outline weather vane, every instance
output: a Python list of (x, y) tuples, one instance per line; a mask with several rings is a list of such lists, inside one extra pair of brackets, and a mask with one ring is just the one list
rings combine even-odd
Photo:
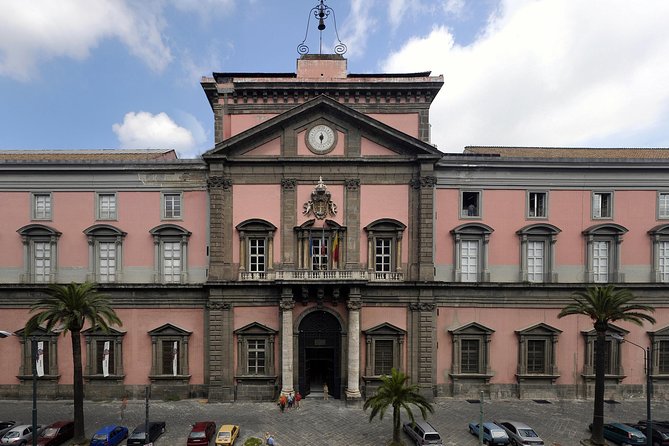
[(309, 53), (309, 48), (305, 43), (308, 37), (310, 21), (312, 16), (318, 20), (319, 40), (319, 54), (323, 54), (322, 49), (323, 51), (323, 31), (326, 27), (325, 21), (332, 15), (337, 43), (334, 47), (334, 54), (344, 55), (347, 50), (346, 44), (342, 43), (338, 35), (335, 12), (334, 10), (325, 4), (325, 0), (319, 0), (319, 3), (309, 11), (308, 18), (307, 27), (304, 40), (298, 45), (297, 50), (298, 54), (303, 55)]

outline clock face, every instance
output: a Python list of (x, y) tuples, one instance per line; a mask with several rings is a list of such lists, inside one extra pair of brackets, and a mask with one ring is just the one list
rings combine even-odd
[(319, 124), (310, 129), (307, 134), (307, 142), (310, 149), (317, 153), (325, 153), (334, 148), (336, 138), (335, 131), (327, 125)]

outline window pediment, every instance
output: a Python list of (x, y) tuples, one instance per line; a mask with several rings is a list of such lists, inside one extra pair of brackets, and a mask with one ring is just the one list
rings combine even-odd
[(167, 323), (148, 332), (149, 335), (154, 336), (191, 336), (192, 332), (184, 329), (172, 324)]
[(363, 331), (361, 332), (368, 336), (398, 336), (405, 335), (406, 331), (389, 323), (383, 323)]
[(649, 331), (648, 333), (652, 336), (663, 336), (661, 337), (669, 336), (669, 326), (664, 326), (666, 327), (653, 331)]
[[(610, 323), (608, 324), (607, 337), (611, 334), (615, 334), (619, 335), (623, 337), (630, 333), (629, 331)], [(582, 334), (588, 337), (593, 337), (597, 336), (597, 332), (594, 328), (587, 331), (583, 329)]]
[(541, 223), (543, 224), (536, 224), (528, 225), (520, 229), (516, 233), (519, 235), (525, 235), (530, 236), (534, 235), (543, 236), (552, 235), (556, 235), (561, 232), (561, 229), (553, 225), (549, 224)]
[(484, 235), (482, 234), (488, 235), (495, 231), (494, 229), (487, 225), (480, 223), (466, 223), (455, 228), (451, 230), (451, 234), (462, 235)]
[(151, 235), (162, 237), (176, 236), (181, 237), (188, 237), (192, 234), (190, 232), (180, 226), (172, 224), (163, 224), (153, 228), (149, 231)]
[(108, 331), (105, 331), (99, 327), (92, 327), (81, 332), (85, 336), (90, 336), (113, 337), (121, 337), (125, 336), (126, 332), (118, 330), (110, 326)]
[(664, 225), (660, 225), (656, 226), (647, 232), (652, 236), (669, 236), (669, 224), (662, 224)]
[(85, 235), (89, 236), (102, 237), (106, 236), (115, 237), (126, 237), (127, 233), (111, 225), (103, 224), (98, 224), (89, 227), (83, 231)]
[(380, 219), (373, 222), (366, 226), (364, 230), (368, 232), (380, 232), (399, 231), (403, 231), (406, 229), (406, 225), (397, 220), (393, 219), (385, 218), (387, 219)]
[(611, 223), (596, 225), (592, 226), (583, 231), (583, 235), (599, 235), (608, 236), (621, 235), (627, 233), (628, 229), (620, 225)]
[(559, 335), (562, 331), (547, 324), (543, 323), (538, 323), (521, 330), (517, 330), (516, 333), (522, 336), (530, 336), (534, 335), (539, 336), (552, 336)]
[(27, 334), (25, 328), (15, 331), (14, 333), (18, 338), (22, 338), (29, 337), (27, 338), (36, 337), (53, 337), (58, 336), (61, 334), (53, 331), (48, 331), (42, 327), (36, 327), (33, 331)]
[(450, 334), (457, 335), (490, 335), (496, 331), (476, 322), (472, 322), (455, 329), (448, 330)]
[(237, 335), (249, 336), (254, 335), (260, 335), (265, 336), (270, 335), (274, 335), (278, 334), (278, 331), (257, 322), (253, 322), (232, 332)]
[(276, 226), (264, 220), (260, 219), (249, 219), (242, 222), (236, 226), (237, 231), (242, 232), (260, 232), (264, 233), (276, 231)]
[(48, 226), (39, 224), (31, 224), (23, 227), (17, 230), (18, 233), (23, 236), (36, 237), (53, 237), (51, 236), (59, 237), (62, 233)]

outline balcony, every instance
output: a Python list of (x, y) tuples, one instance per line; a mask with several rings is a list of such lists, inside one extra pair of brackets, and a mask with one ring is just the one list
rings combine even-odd
[(404, 274), (401, 272), (370, 272), (366, 270), (279, 270), (268, 272), (249, 272), (243, 271), (239, 273), (239, 281), (256, 281), (263, 282), (280, 280), (281, 281), (354, 281), (381, 282), (400, 282), (404, 281)]

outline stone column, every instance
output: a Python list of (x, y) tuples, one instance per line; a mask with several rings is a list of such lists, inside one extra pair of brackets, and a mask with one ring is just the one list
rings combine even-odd
[(352, 399), (361, 398), (361, 394), (359, 388), (360, 364), (360, 311), (362, 304), (360, 298), (354, 298), (349, 300), (347, 307), (349, 311), (348, 316), (348, 369), (347, 373), (348, 377), (346, 392), (347, 399)]
[(282, 386), (281, 393), (286, 394), (294, 392), (293, 385), (293, 310), (295, 303), (292, 297), (292, 291), (288, 290), (290, 297), (286, 297), (286, 291), (285, 289), (280, 303), (280, 307), (282, 314), (282, 323), (281, 327), (282, 343)]

